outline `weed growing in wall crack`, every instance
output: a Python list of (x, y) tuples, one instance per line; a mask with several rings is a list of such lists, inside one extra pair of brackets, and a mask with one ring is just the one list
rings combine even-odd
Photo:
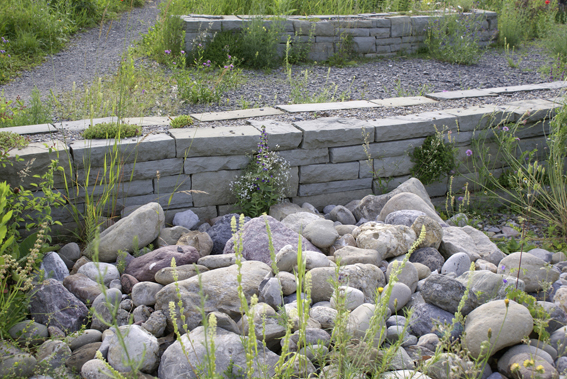
[(413, 166), (410, 171), (411, 175), (416, 177), (425, 185), (432, 183), (440, 179), (444, 176), (449, 176), (451, 172), (456, 170), (457, 162), (456, 158), (457, 150), (454, 146), (454, 142), (448, 133), (449, 139), (446, 143), (442, 132), (438, 132), (426, 138), (422, 146), (415, 148), (410, 155)]
[(245, 173), (230, 184), (231, 191), (236, 197), (236, 204), (240, 211), (246, 215), (252, 217), (257, 217), (263, 213), (268, 211), (271, 206), (280, 202), (286, 197), (286, 193), (290, 176), (290, 167), (289, 163), (275, 152), (269, 150), (265, 127), (263, 127), (260, 142), (258, 145), (258, 151), (245, 169)]
[(472, 14), (468, 15), (456, 13), (458, 14), (443, 14), (442, 16), (431, 21), (426, 31), (427, 37), (425, 43), (432, 58), (442, 61), (453, 63), (468, 65), (477, 63), (481, 58), (485, 49), (481, 47), (479, 43), (483, 29), (484, 17), (480, 14)]

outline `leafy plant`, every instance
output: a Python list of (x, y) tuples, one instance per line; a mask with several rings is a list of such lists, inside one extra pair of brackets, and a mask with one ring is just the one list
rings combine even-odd
[(196, 57), (189, 69), (184, 69), (185, 65), (185, 55), (183, 54), (176, 58), (169, 58), (170, 66), (173, 70), (173, 76), (177, 82), (179, 95), (183, 99), (195, 104), (200, 103), (206, 103), (219, 102), (222, 96), (227, 90), (236, 86), (239, 81), (240, 74), (240, 70), (235, 68), (238, 59), (227, 53), (224, 68), (215, 69), (210, 60), (204, 60), (204, 55), (205, 49), (201, 44), (197, 44), (194, 48), (194, 56)]
[(284, 199), (290, 177), (290, 168), (289, 163), (282, 158), (275, 152), (269, 150), (267, 140), (267, 134), (263, 126), (258, 151), (246, 168), (244, 174), (233, 181), (230, 185), (230, 189), (236, 198), (236, 205), (244, 214), (252, 217), (256, 217), (269, 210), (271, 206), (280, 202)]
[(448, 143), (445, 140), (442, 132), (438, 132), (426, 138), (422, 146), (416, 147), (410, 155), (411, 161), (414, 164), (410, 171), (411, 174), (416, 177), (425, 185), (432, 183), (446, 176), (450, 176), (455, 170), (457, 166), (456, 156), (457, 152), (454, 141), (451, 141), (450, 134)]
[(513, 236), (508, 240), (496, 243), (500, 250), (506, 254), (511, 254), (522, 250), (524, 251), (528, 251), (537, 247), (526, 240), (518, 242)]
[(8, 155), (9, 151), (26, 147), (29, 143), (29, 139), (26, 138), (17, 133), (13, 132), (0, 131), (0, 165), (5, 166), (8, 159)]
[(427, 36), (425, 43), (432, 58), (442, 61), (466, 65), (476, 64), (482, 56), (485, 49), (480, 46), (479, 42), (481, 32), (483, 32), (483, 25), (484, 19), (481, 14), (469, 14), (471, 15), (443, 13), (442, 17), (433, 19), (430, 23), (427, 29)]
[(102, 123), (94, 125), (90, 125), (83, 133), (83, 137), (86, 139), (101, 139), (124, 138), (138, 136), (142, 134), (141, 128), (136, 125), (126, 124), (121, 124), (114, 122), (107, 123)]
[(170, 125), (173, 128), (181, 128), (192, 125), (194, 123), (192, 117), (188, 115), (181, 115), (171, 120)]
[(352, 35), (345, 33), (341, 33), (340, 37), (337, 51), (326, 61), (330, 66), (343, 67), (352, 65), (356, 62), (353, 61), (354, 53), (353, 42)]

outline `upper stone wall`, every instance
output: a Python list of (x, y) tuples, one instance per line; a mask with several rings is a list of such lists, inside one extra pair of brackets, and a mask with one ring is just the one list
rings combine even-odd
[[(275, 21), (273, 16), (220, 16), (196, 15), (182, 16), (186, 35), (186, 51), (191, 51), (196, 44), (206, 44), (217, 32), (224, 31), (240, 32), (253, 17), (263, 17), (265, 26), (269, 28), (276, 22), (281, 23), (283, 34), (277, 48), (280, 55), (284, 55), (288, 38), (292, 44), (297, 42), (302, 43), (311, 42), (311, 47), (307, 58), (317, 61), (325, 61), (339, 51), (343, 39), (347, 35), (352, 37), (352, 46), (353, 52), (369, 58), (373, 57), (393, 55), (403, 51), (410, 53), (416, 52), (423, 44), (426, 38), (426, 30), (431, 20), (444, 16), (440, 13), (431, 11), (431, 13), (411, 16), (394, 13), (377, 13), (346, 16), (290, 16)], [(497, 34), (497, 13), (477, 10), (472, 13), (464, 13), (462, 17), (469, 17), (480, 14), (484, 18), (483, 29), (480, 38), (480, 43), (486, 46)]]

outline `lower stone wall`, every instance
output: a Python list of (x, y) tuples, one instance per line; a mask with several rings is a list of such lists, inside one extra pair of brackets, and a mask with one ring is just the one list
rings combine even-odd
[[(537, 148), (544, 153), (545, 133), (549, 128), (549, 119), (559, 104), (545, 100), (528, 100), (509, 104), (505, 106), (489, 106), (455, 109), (375, 120), (363, 120), (340, 118), (324, 118), (290, 123), (250, 120), (248, 125), (233, 127), (170, 129), (169, 133), (121, 140), (79, 140), (66, 145), (60, 141), (52, 143), (49, 148), (40, 143), (33, 143), (21, 150), (10, 152), (23, 160), (0, 169), (0, 177), (12, 185), (32, 188), (32, 175), (42, 175), (53, 158), (65, 169), (56, 173), (55, 186), (83, 211), (85, 193), (98, 195), (102, 194), (101, 178), (105, 177), (104, 158), (109, 166), (112, 151), (118, 151), (121, 183), (116, 190), (118, 203), (127, 207), (158, 201), (166, 212), (166, 222), (170, 223), (175, 213), (182, 210), (192, 209), (202, 221), (231, 212), (234, 199), (229, 189), (230, 182), (240, 174), (257, 148), (262, 126), (266, 127), (270, 148), (279, 145), (279, 154), (290, 163), (292, 176), (288, 192), (289, 200), (300, 205), (306, 201), (319, 208), (329, 204), (342, 205), (370, 194), (391, 190), (408, 178), (412, 164), (407, 154), (422, 144), (426, 137), (444, 129), (451, 132), (458, 148), (461, 175), (454, 178), (453, 188), (462, 188), (469, 179), (473, 157), (468, 157), (466, 151), (472, 148), (473, 140), (490, 127), (504, 121), (515, 122), (522, 117), (527, 122), (518, 135), (521, 150)], [(445, 196), (448, 189), (445, 181), (426, 186), (431, 198)], [(74, 227), (73, 219), (66, 209), (53, 209), (54, 218), (62, 222), (65, 227)], [(494, 174), (498, 176), (503, 162), (493, 162)], [(494, 157), (497, 147), (493, 142), (487, 145)], [(77, 179), (80, 184), (78, 190), (72, 186)], [(66, 192), (65, 180), (72, 191)], [(362, 148), (366, 140), (368, 153)], [(378, 172), (377, 178), (373, 178), (372, 171)], [(89, 185), (84, 188), (87, 177)], [(22, 177), (24, 170), (28, 176)]]
[[(199, 44), (203, 45), (214, 38), (216, 33), (223, 31), (238, 32), (247, 27), (253, 17), (262, 17), (266, 28), (277, 26), (282, 32), (280, 42), (277, 47), (279, 56), (284, 56), (288, 37), (291, 44), (309, 44), (308, 58), (317, 61), (325, 61), (344, 48), (345, 37), (351, 40), (350, 47), (354, 53), (367, 57), (372, 57), (394, 55), (400, 52), (413, 53), (423, 46), (426, 36), (427, 29), (432, 20), (444, 17), (444, 13), (431, 12), (424, 14), (411, 16), (394, 13), (377, 13), (346, 16), (289, 16), (284, 19), (276, 19), (272, 16), (237, 16), (231, 15), (219, 16), (197, 15), (182, 16), (184, 24), (186, 51), (191, 51)], [(480, 45), (486, 45), (496, 36), (498, 27), (497, 14), (493, 12), (476, 10), (471, 13), (461, 14), (462, 18), (477, 17), (482, 18), (482, 31), (480, 35)]]

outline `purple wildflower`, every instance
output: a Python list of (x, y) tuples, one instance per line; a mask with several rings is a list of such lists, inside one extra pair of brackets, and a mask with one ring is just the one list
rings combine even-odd
[(473, 154), (472, 150), (468, 149), (469, 150), (465, 150), (467, 151), (465, 152), (468, 157), (469, 155), (469, 157), (473, 155)]
[(509, 131), (509, 128), (505, 126), (503, 127), (503, 131)]

